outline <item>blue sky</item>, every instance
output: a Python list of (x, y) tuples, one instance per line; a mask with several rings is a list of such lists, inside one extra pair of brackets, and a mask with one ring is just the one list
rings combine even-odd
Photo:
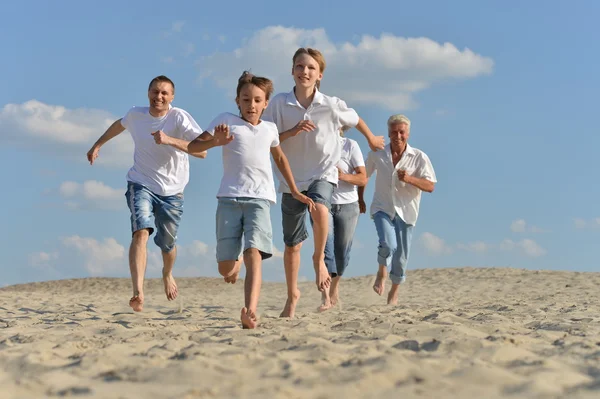
[[(0, 164), (5, 175), (1, 208), (5, 231), (0, 246), (3, 256), (0, 285), (51, 279), (94, 276), (128, 276), (129, 215), (123, 195), (133, 147), (127, 133), (102, 148), (97, 166), (86, 165), (85, 152), (108, 125), (134, 105), (147, 105), (146, 86), (155, 75), (167, 74), (177, 85), (175, 105), (188, 110), (203, 128), (220, 112), (236, 110), (233, 101), (236, 79), (245, 68), (274, 79), (276, 93), (292, 89), (291, 56), (297, 47), (307, 45), (322, 49), (328, 63), (322, 85), (323, 93), (339, 96), (356, 109), (375, 134), (387, 134), (385, 122), (389, 114), (403, 112), (412, 119), (411, 144), (430, 155), (439, 181), (434, 193), (424, 195), (408, 268), (479, 266), (505, 266), (535, 269), (598, 271), (600, 216), (597, 207), (600, 192), (596, 180), (599, 139), (595, 110), (600, 80), (597, 73), (600, 4), (589, 0), (572, 3), (553, 1), (508, 2), (446, 1), (411, 2), (390, 6), (390, 1), (332, 1), (311, 11), (309, 3), (253, 2), (177, 2), (133, 1), (127, 2), (23, 1), (3, 4), (3, 14), (8, 16), (0, 27), (3, 38), (2, 89), (0, 93)], [(186, 190), (185, 212), (179, 235), (180, 253), (175, 276), (216, 276), (214, 218), (221, 167), (221, 152), (214, 149), (206, 160), (191, 159), (191, 180)], [(369, 216), (361, 215), (347, 276), (373, 274), (376, 270), (376, 233)], [(264, 264), (264, 278), (283, 281), (282, 258), (278, 256)], [(275, 244), (282, 251), (280, 204), (271, 209)], [(301, 275), (312, 280), (311, 239), (304, 247)], [(157, 277), (161, 266), (156, 247), (150, 244), (148, 277)], [(358, 141), (366, 157), (369, 146), (356, 130), (348, 135)], [(372, 184), (368, 185), (367, 198), (372, 198)]]

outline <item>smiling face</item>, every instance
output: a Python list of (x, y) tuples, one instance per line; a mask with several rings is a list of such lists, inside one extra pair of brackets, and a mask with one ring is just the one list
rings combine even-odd
[(236, 98), (236, 102), (244, 120), (254, 125), (258, 124), (262, 115), (268, 104), (268, 100), (266, 98), (266, 93), (259, 87), (251, 83), (247, 83), (241, 88), (239, 96)]
[(158, 117), (166, 115), (169, 109), (169, 107), (174, 98), (174, 89), (172, 85), (168, 82), (154, 82), (150, 87), (148, 91), (148, 95), (150, 110), (151, 115)]
[(399, 149), (403, 148), (406, 144), (409, 138), (410, 134), (410, 128), (408, 124), (402, 122), (398, 122), (389, 124), (388, 129), (388, 135), (390, 139), (391, 144), (394, 149)]
[(317, 82), (321, 80), (323, 76), (319, 63), (311, 55), (304, 53), (299, 55), (295, 58), (292, 73), (295, 83), (297, 87), (311, 88), (315, 86)]

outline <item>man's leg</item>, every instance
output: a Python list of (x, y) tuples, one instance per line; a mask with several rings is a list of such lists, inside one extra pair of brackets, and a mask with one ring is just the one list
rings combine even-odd
[(411, 244), (413, 227), (412, 225), (407, 225), (396, 213), (394, 221), (395, 236), (398, 247), (392, 258), (392, 264), (390, 276), (392, 283), (392, 287), (388, 295), (388, 299), (387, 303), (391, 305), (396, 305), (398, 301), (399, 287), (406, 279), (406, 270), (409, 257)]
[(153, 231), (154, 219), (153, 211), (154, 207), (154, 195), (146, 188), (138, 184), (129, 182), (125, 196), (131, 213), (130, 219), (132, 234), (132, 239), (129, 250), (129, 263), (132, 282), (132, 286), (133, 294), (129, 302), (130, 307), (135, 311), (139, 312), (143, 309), (144, 297), (143, 289), (147, 260), (147, 242)]
[(385, 281), (387, 277), (387, 269), (391, 263), (393, 255), (395, 254), (397, 246), (395, 230), (393, 222), (385, 212), (379, 211), (373, 217), (379, 240), (377, 261), (378, 261), (379, 268), (373, 289), (377, 294), (381, 296), (385, 290)]
[(162, 277), (166, 296), (169, 301), (174, 300), (178, 294), (178, 288), (172, 272), (176, 260), (177, 252), (176, 245), (178, 228), (183, 212), (183, 194), (168, 196), (156, 196), (157, 202), (155, 216), (157, 232), (153, 242), (161, 249), (163, 262)]
[(286, 303), (280, 317), (293, 317), (295, 313), (295, 309), (300, 296), (300, 292), (297, 285), (300, 262), (300, 251), (302, 246), (302, 242), (308, 238), (308, 233), (306, 229), (306, 212), (307, 206), (301, 202), (296, 200), (289, 193), (284, 193), (281, 200), (282, 218), (283, 233), (285, 246), (284, 255), (284, 265), (286, 278), (287, 292), (287, 298)]

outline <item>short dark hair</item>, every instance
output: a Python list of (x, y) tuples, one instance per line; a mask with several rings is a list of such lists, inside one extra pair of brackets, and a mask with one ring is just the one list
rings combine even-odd
[(250, 84), (256, 86), (262, 90), (265, 94), (265, 98), (268, 102), (273, 91), (273, 84), (271, 80), (267, 78), (263, 77), (256, 76), (252, 74), (248, 71), (244, 71), (240, 78), (238, 79), (237, 94), (238, 99), (242, 89), (245, 85)]
[(173, 89), (173, 94), (175, 91), (175, 85), (171, 79), (164, 75), (160, 75), (152, 79), (148, 87), (148, 89), (149, 91), (154, 83), (165, 82), (170, 83)]

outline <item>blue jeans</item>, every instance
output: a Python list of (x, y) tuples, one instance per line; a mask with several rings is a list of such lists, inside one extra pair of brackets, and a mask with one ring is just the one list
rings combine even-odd
[[(284, 243), (289, 247), (293, 247), (301, 243), (308, 238), (308, 232), (306, 226), (306, 216), (308, 209), (307, 205), (297, 200), (290, 193), (283, 193), (281, 202)], [(312, 200), (317, 204), (321, 204), (330, 209), (331, 198), (334, 188), (333, 184), (325, 180), (315, 180), (310, 185), (308, 190), (301, 192)]]
[(183, 193), (169, 196), (161, 196), (153, 193), (146, 187), (136, 183), (128, 182), (127, 192), (125, 194), (128, 206), (131, 212), (130, 218), (132, 234), (139, 230), (149, 229), (151, 235), (156, 227), (156, 234), (154, 238), (155, 244), (164, 252), (170, 252), (175, 245), (177, 238), (177, 233), (183, 210), (183, 206), (184, 198)]
[(325, 250), (325, 262), (331, 277), (342, 276), (349, 263), (351, 249), (354, 235), (360, 212), (358, 202), (346, 204), (332, 204), (329, 214), (329, 224), (328, 235)]
[(216, 254), (218, 262), (233, 260), (238, 260), (243, 250), (254, 248), (259, 250), (262, 259), (269, 259), (272, 255), (272, 228), (270, 216), (270, 201), (265, 199), (242, 197), (219, 197), (216, 215), (216, 229), (217, 243)]
[(390, 278), (393, 284), (398, 284), (403, 283), (406, 279), (406, 274), (407, 264), (409, 257), (412, 237), (413, 225), (407, 225), (397, 213), (392, 220), (386, 212), (378, 211), (373, 216), (379, 240), (378, 253), (377, 259), (379, 264), (388, 268), (391, 266)]

